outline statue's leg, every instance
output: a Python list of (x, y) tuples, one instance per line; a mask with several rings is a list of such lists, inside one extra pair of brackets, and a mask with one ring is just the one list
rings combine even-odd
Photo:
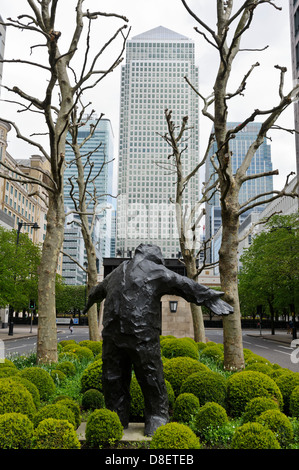
[(117, 413), (124, 428), (128, 427), (129, 422), (130, 404), (131, 399), (130, 394), (130, 385), (132, 370), (132, 363), (130, 358), (126, 353), (126, 351), (118, 347), (115, 343), (114, 338), (109, 335), (103, 335), (103, 348), (102, 352), (103, 366), (102, 377), (103, 389), (105, 400), (105, 404), (107, 408)]
[(158, 333), (150, 336), (148, 335), (143, 336), (147, 339), (137, 342), (133, 363), (136, 376), (143, 393), (145, 405), (145, 435), (152, 436), (158, 427), (167, 423), (169, 418), (169, 409), (168, 396), (164, 378), (160, 349), (159, 337)]

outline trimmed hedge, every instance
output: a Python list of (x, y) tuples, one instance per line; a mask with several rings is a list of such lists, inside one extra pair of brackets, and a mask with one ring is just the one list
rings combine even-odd
[(72, 424), (70, 424), (67, 420), (48, 418), (40, 422), (36, 429), (35, 429), (32, 441), (32, 449), (80, 449), (81, 445), (78, 438), (75, 430)]
[(13, 381), (9, 379), (0, 379), (0, 414), (10, 413), (12, 410), (17, 413), (21, 413), (27, 415), (31, 419), (36, 412), (36, 408), (31, 394), (24, 385)]
[(196, 434), (200, 436), (204, 436), (206, 430), (213, 427), (219, 427), (225, 425), (229, 420), (225, 408), (217, 403), (213, 402), (207, 402), (204, 406), (200, 407), (195, 416), (193, 424)]
[(83, 393), (89, 389), (93, 388), (98, 390), (102, 392), (103, 391), (102, 386), (102, 364), (103, 366), (102, 360), (96, 360), (88, 366), (87, 366), (82, 375), (81, 380), (81, 392)]
[(185, 424), (173, 422), (159, 427), (154, 434), (150, 443), (150, 449), (200, 449), (201, 447), (200, 443), (194, 432), (187, 426)]
[(284, 373), (274, 379), (282, 394), (284, 403), (284, 408), (283, 408), (285, 413), (288, 414), (290, 413), (290, 397), (294, 389), (298, 386), (299, 386), (299, 373), (290, 371), (285, 371)]
[(210, 401), (215, 402), (223, 406), (226, 406), (226, 396), (227, 382), (225, 378), (220, 374), (216, 372), (208, 371), (202, 371), (190, 375), (183, 383), (180, 389), (181, 393), (193, 393), (199, 400), (201, 406)]
[(165, 380), (169, 381), (173, 389), (174, 393), (176, 397), (180, 394), (182, 384), (187, 377), (192, 374), (197, 372), (204, 371), (209, 371), (210, 369), (205, 365), (196, 360), (189, 357), (179, 357), (170, 359), (164, 364), (164, 374)]
[(84, 392), (81, 405), (84, 410), (92, 410), (103, 408), (105, 407), (105, 401), (103, 393), (96, 389), (88, 389), (88, 390)]
[(249, 422), (237, 428), (233, 436), (231, 448), (234, 449), (281, 449), (280, 445), (273, 432), (269, 429), (265, 428), (262, 424), (255, 422)]
[(88, 418), (86, 425), (86, 429), (85, 434), (86, 438), (86, 442), (89, 447), (98, 447), (105, 444), (106, 445), (111, 444), (117, 442), (122, 438), (123, 432), (123, 427), (117, 414), (114, 412), (107, 409), (97, 409), (92, 412)]
[(73, 411), (69, 409), (66, 405), (61, 404), (58, 402), (54, 404), (49, 404), (45, 405), (37, 411), (32, 420), (35, 428), (37, 427), (41, 421), (45, 419), (50, 418), (61, 420), (67, 420), (72, 426), (76, 427), (76, 420)]
[(259, 415), (265, 411), (273, 409), (279, 410), (279, 406), (278, 403), (271, 398), (263, 397), (257, 397), (252, 399), (246, 404), (244, 412), (242, 415), (242, 423), (250, 422), (256, 421), (256, 419)]
[(173, 420), (179, 422), (184, 423), (188, 423), (191, 419), (194, 414), (196, 414), (200, 406), (198, 398), (194, 394), (190, 393), (182, 393), (177, 397), (174, 405)]
[(31, 421), (28, 416), (20, 413), (11, 412), (13, 413), (7, 413), (0, 415), (0, 449), (29, 449), (31, 446), (31, 442), (34, 430), (33, 425)]
[(40, 367), (37, 366), (33, 367), (28, 367), (24, 369), (20, 372), (20, 376), (27, 379), (35, 385), (39, 391), (41, 400), (47, 400), (54, 392), (56, 388), (54, 381), (48, 372), (44, 369)]
[(280, 390), (274, 380), (268, 376), (258, 371), (243, 371), (241, 372), (236, 372), (229, 377), (227, 381), (227, 400), (228, 412), (232, 417), (240, 416), (244, 412), (246, 405), (252, 398), (259, 397), (266, 397), (271, 398), (279, 404), (279, 408), (282, 409), (283, 405), (283, 399)]
[(198, 361), (199, 355), (198, 349), (195, 342), (194, 343), (186, 338), (179, 338), (171, 339), (172, 338), (161, 341), (161, 353), (163, 357), (170, 359), (176, 357), (190, 357)]
[(281, 446), (283, 448), (287, 447), (291, 442), (293, 440), (294, 436), (293, 430), (291, 422), (287, 416), (279, 410), (267, 410), (258, 417), (256, 421), (269, 429), (273, 432)]
[(289, 407), (291, 416), (294, 417), (299, 418), (299, 386), (296, 386), (293, 390), (290, 397), (290, 402)]

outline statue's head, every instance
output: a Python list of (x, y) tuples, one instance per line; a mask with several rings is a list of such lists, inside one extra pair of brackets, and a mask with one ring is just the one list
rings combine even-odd
[(135, 256), (140, 256), (147, 260), (151, 261), (157, 264), (162, 264), (164, 265), (165, 263), (161, 250), (158, 246), (149, 244), (140, 244), (135, 250)]

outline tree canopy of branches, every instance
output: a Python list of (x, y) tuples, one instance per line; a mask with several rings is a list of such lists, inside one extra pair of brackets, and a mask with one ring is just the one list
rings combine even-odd
[(2, 308), (8, 305), (13, 307), (15, 311), (20, 311), (23, 309), (28, 309), (30, 299), (37, 299), (38, 275), (38, 268), (41, 257), (41, 248), (30, 240), (27, 234), (20, 233), (17, 245), (17, 234), (16, 230), (10, 231), (0, 227), (0, 304)]
[[(215, 0), (217, 16), (214, 28), (203, 20), (202, 12), (196, 12), (189, 7), (187, 0), (182, 0), (182, 4), (197, 23), (195, 29), (218, 54), (218, 66), (211, 94), (207, 97), (203, 96), (186, 77), (187, 82), (200, 97), (203, 103), (202, 114), (212, 122), (217, 146), (217, 151), (212, 160), (218, 183), (218, 188), (220, 199), (222, 223), (222, 239), (219, 254), (219, 268), (222, 289), (225, 293), (225, 300), (234, 307), (234, 314), (223, 318), (224, 360), (224, 368), (239, 370), (244, 368), (244, 362), (239, 298), (238, 293), (238, 241), (239, 219), (240, 215), (262, 203), (261, 196), (267, 196), (269, 202), (280, 196), (288, 194), (292, 197), (299, 196), (296, 192), (289, 194), (287, 190), (287, 182), (283, 189), (265, 194), (260, 194), (240, 204), (239, 195), (242, 185), (249, 180), (277, 174), (278, 170), (249, 175), (248, 170), (254, 155), (272, 128), (279, 128), (277, 121), (286, 108), (292, 104), (297, 98), (299, 85), (285, 93), (285, 76), (287, 68), (276, 64), (275, 68), (278, 72), (277, 83), (277, 100), (273, 107), (268, 109), (253, 109), (237, 128), (227, 129), (229, 106), (232, 99), (244, 94), (248, 80), (251, 75), (260, 64), (257, 62), (250, 66), (237, 88), (232, 91), (228, 89), (236, 58), (241, 51), (241, 41), (253, 24), (253, 20), (261, 5), (280, 10), (275, 1), (267, 0), (248, 0), (236, 3), (232, 0)], [(235, 173), (232, 168), (232, 153), (230, 149), (230, 141), (251, 122), (258, 118), (264, 120), (254, 142), (250, 146), (242, 162)]]
[(279, 311), (282, 313), (291, 313), (292, 309), (290, 306), (294, 306), (296, 312), (299, 304), (299, 299), (298, 295), (299, 289), (299, 239), (298, 235), (299, 225), (299, 218), (298, 214), (283, 216), (274, 216), (266, 226), (266, 230), (254, 237), (251, 245), (240, 258), (242, 264), (242, 268), (239, 274), (239, 286), (240, 300), (242, 313), (246, 312), (251, 315), (255, 314), (258, 306), (263, 305), (264, 311), (268, 311), (273, 319), (275, 311)]
[[(68, 44), (62, 43), (64, 50), (60, 50), (62, 32), (56, 26), (57, 22), (58, 8), (63, 2), (59, 0), (26, 0), (31, 13), (20, 14), (17, 19), (10, 19), (2, 23), (8, 28), (15, 28), (23, 32), (30, 34), (34, 43), (31, 47), (31, 54), (39, 47), (45, 52), (45, 58), (48, 65), (23, 58), (10, 60), (5, 58), (4, 62), (17, 63), (32, 67), (34, 74), (41, 70), (48, 74), (43, 92), (39, 91), (42, 98), (30, 95), (16, 86), (6, 89), (18, 97), (22, 111), (40, 113), (47, 126), (48, 150), (32, 137), (24, 136), (15, 122), (8, 121), (1, 115), (1, 120), (8, 122), (13, 126), (18, 137), (37, 148), (50, 164), (50, 173), (46, 183), (29, 177), (30, 182), (42, 184), (48, 195), (47, 229), (42, 252), (42, 257), (39, 270), (39, 313), (37, 355), (37, 362), (55, 362), (57, 358), (57, 340), (55, 290), (56, 273), (60, 251), (63, 243), (65, 218), (64, 203), (64, 176), (66, 139), (70, 124), (71, 114), (75, 108), (82, 93), (97, 86), (103, 78), (113, 71), (121, 61), (126, 37), (124, 33), (128, 20), (123, 16), (112, 13), (84, 10), (85, 0), (74, 0), (69, 8), (68, 26), (71, 27), (71, 12), (74, 7), (75, 17), (72, 33)], [(91, 58), (90, 35), (92, 22), (104, 18), (114, 18), (123, 23), (109, 39), (101, 46), (97, 45), (98, 51)], [(101, 56), (112, 42), (120, 39), (119, 53), (108, 67), (100, 65)], [(35, 43), (38, 35), (42, 43)], [(83, 58), (77, 52), (84, 50)], [(79, 68), (76, 61), (77, 55), (80, 63)]]

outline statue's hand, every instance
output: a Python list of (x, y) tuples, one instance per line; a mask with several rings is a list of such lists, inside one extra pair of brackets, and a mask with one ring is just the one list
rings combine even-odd
[(204, 304), (206, 307), (210, 308), (210, 310), (217, 315), (227, 315), (233, 313), (234, 311), (233, 307), (218, 297), (205, 301)]

